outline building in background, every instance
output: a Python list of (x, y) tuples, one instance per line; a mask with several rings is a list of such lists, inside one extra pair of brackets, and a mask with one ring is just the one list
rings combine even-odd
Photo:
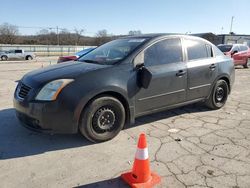
[(219, 36), (214, 34), (210, 32), (208, 33), (203, 33), (191, 34), (194, 36), (200, 37), (205, 39), (216, 45), (221, 44), (221, 40)]
[(249, 46), (250, 48), (250, 35), (246, 35), (230, 34), (220, 34), (222, 35), (217, 35), (219, 36), (221, 40), (221, 44), (234, 44), (238, 43), (241, 44), (245, 44)]
[(192, 34), (192, 35), (200, 37), (205, 39), (211, 42), (216, 45), (221, 44), (234, 44), (238, 43), (239, 44), (245, 44), (249, 46), (250, 48), (250, 35), (246, 35), (232, 34), (224, 34), (216, 35), (210, 32), (211, 33), (204, 33)]

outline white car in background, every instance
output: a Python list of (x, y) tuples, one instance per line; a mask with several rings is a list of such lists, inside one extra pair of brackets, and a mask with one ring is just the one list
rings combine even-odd
[(33, 53), (29, 52), (25, 52), (24, 50), (20, 49), (16, 50), (11, 50), (3, 52), (0, 52), (0, 58), (2, 61), (13, 60), (31, 60), (35, 58), (35, 55)]

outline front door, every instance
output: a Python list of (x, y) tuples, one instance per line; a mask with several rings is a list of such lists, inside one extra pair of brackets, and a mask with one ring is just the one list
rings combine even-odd
[(136, 115), (141, 115), (154, 110), (166, 107), (167, 106), (183, 102), (186, 100), (187, 76), (187, 71), (186, 64), (183, 59), (183, 51), (180, 37), (161, 40), (148, 47), (142, 52), (144, 57), (144, 65), (152, 74), (152, 79), (148, 88), (147, 89), (141, 88), (136, 95)]

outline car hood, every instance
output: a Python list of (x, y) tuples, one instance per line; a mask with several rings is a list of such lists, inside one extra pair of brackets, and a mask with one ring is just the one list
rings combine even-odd
[(78, 75), (87, 72), (103, 68), (109, 66), (107, 65), (103, 65), (88, 63), (82, 62), (70, 61), (68, 62), (54, 65), (43, 68), (38, 69), (34, 71), (32, 71), (28, 73), (22, 78), (22, 82), (27, 85), (33, 87), (46, 83), (47, 83), (53, 80), (60, 79), (68, 79), (66, 78), (72, 79), (77, 78)]

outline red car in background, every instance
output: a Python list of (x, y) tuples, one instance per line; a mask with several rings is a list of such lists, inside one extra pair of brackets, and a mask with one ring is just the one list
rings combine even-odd
[(245, 68), (248, 68), (248, 60), (250, 57), (250, 50), (248, 46), (243, 44), (221, 44), (217, 46), (224, 54), (233, 58), (235, 66), (236, 65), (241, 65)]
[(89, 48), (85, 49), (76, 53), (75, 55), (69, 56), (60, 56), (58, 59), (57, 63), (61, 63), (69, 61), (73, 61), (77, 59), (81, 56), (82, 56), (95, 49), (96, 48)]

